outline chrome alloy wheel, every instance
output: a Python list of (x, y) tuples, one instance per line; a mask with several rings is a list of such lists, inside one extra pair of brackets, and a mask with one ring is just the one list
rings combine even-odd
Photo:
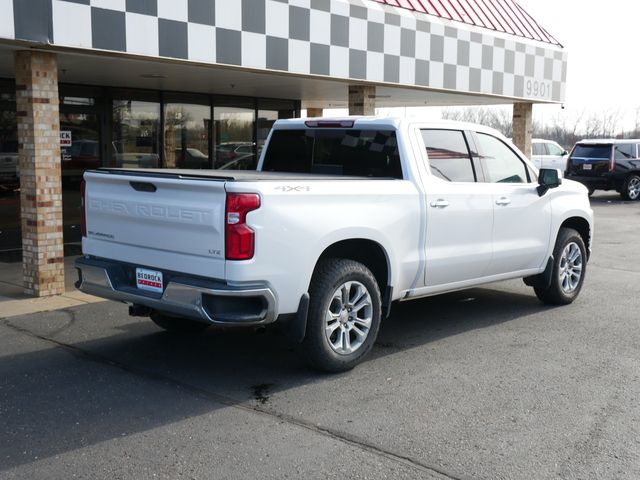
[(370, 293), (362, 283), (355, 281), (348, 281), (340, 286), (332, 295), (325, 317), (325, 335), (332, 350), (341, 355), (348, 355), (359, 349), (366, 340), (372, 324), (373, 308), (372, 299)]
[(560, 260), (559, 271), (559, 278), (561, 287), (564, 293), (569, 294), (575, 291), (578, 287), (582, 278), (583, 266), (583, 256), (578, 244), (574, 242), (570, 242), (565, 246)]
[(636, 177), (630, 179), (627, 185), (627, 193), (628, 197), (632, 200), (637, 200), (640, 195), (640, 178)]

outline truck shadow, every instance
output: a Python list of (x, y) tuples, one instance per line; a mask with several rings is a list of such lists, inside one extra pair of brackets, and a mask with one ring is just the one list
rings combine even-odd
[(534, 296), (485, 288), (465, 291), (396, 305), (390, 318), (385, 321), (375, 346), (367, 361), (352, 372), (329, 376), (308, 370), (283, 335), (271, 332), (260, 335), (244, 331), (210, 331), (198, 336), (176, 336), (159, 331), (150, 321), (126, 317), (125, 306), (107, 302), (46, 314), (46, 321), (34, 321), (34, 316), (18, 317), (1, 323), (2, 329), (19, 342), (27, 336), (30, 342), (14, 354), (0, 354), (0, 412), (4, 422), (0, 445), (0, 471), (121, 437), (143, 432), (238, 404), (270, 411), (270, 397), (317, 382), (348, 383), (351, 375), (366, 374), (375, 379), (376, 364), (399, 352), (417, 349), (446, 337), (493, 326), (547, 310)]

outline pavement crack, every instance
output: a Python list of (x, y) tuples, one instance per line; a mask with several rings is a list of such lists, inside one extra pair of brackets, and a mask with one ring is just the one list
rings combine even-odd
[(54, 338), (63, 332), (71, 327), (76, 323), (77, 319), (75, 312), (73, 310), (64, 309), (58, 310), (58, 312), (68, 315), (69, 319), (64, 325), (49, 333), (50, 337)]
[(445, 480), (467, 480), (467, 478), (430, 465), (414, 458), (377, 445), (357, 436), (341, 431), (326, 427), (286, 414), (256, 405), (252, 406), (240, 403), (240, 401), (182, 381), (171, 377), (126, 364), (110, 358), (78, 347), (31, 331), (26, 328), (16, 325), (6, 319), (0, 321), (4, 326), (24, 335), (34, 338), (60, 348), (81, 359), (113, 367), (125, 372), (165, 385), (169, 383), (178, 388), (182, 392), (232, 408), (255, 414), (263, 415), (332, 439), (386, 459), (429, 475), (431, 478)]

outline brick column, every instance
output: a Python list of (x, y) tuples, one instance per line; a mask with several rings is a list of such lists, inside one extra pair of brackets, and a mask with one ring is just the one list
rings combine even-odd
[(18, 51), (15, 56), (17, 121), (18, 127), (20, 184), (21, 188), (21, 207), (24, 292), (39, 297), (65, 293), (64, 273), (62, 199), (58, 83), (57, 58), (55, 54), (35, 51)]
[(318, 108), (310, 107), (306, 109), (307, 113), (307, 117), (322, 117), (323, 115), (323, 108)]
[(375, 86), (351, 85), (349, 87), (349, 115), (375, 115), (375, 96), (376, 90)]
[(515, 146), (519, 148), (528, 158), (531, 158), (532, 152), (532, 135), (533, 131), (532, 122), (532, 117), (533, 103), (515, 103), (513, 109), (513, 129), (512, 140)]

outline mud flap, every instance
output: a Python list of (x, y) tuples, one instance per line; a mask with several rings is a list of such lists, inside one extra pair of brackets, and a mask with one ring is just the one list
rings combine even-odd
[(291, 321), (287, 330), (287, 337), (293, 342), (300, 343), (304, 340), (306, 333), (307, 320), (309, 304), (309, 292), (302, 294), (297, 312)]
[(537, 275), (526, 277), (523, 280), (526, 285), (532, 287), (536, 287), (540, 288), (545, 289), (549, 288), (551, 284), (553, 271), (554, 261), (553, 255), (549, 257), (545, 270), (541, 273)]

